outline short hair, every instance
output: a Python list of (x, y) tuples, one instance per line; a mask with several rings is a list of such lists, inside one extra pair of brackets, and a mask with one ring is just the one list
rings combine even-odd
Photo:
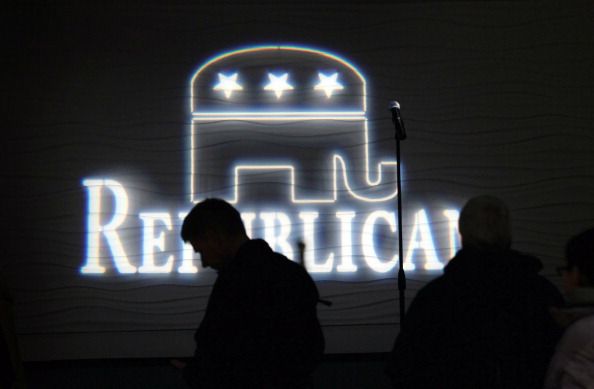
[(573, 237), (566, 243), (565, 254), (568, 266), (571, 269), (576, 267), (580, 274), (589, 285), (594, 285), (594, 228), (591, 228)]
[(188, 242), (191, 239), (199, 239), (204, 237), (206, 233), (213, 232), (225, 237), (231, 237), (243, 234), (247, 234), (239, 212), (230, 204), (222, 199), (214, 198), (209, 198), (197, 203), (185, 218), (182, 225), (181, 232), (181, 237), (184, 242)]
[(473, 247), (484, 250), (501, 250), (508, 249), (511, 244), (511, 227), (509, 211), (507, 207), (503, 201), (495, 197), (486, 195), (482, 195), (470, 199), (465, 205), (462, 210), (459, 219), (459, 231), (462, 237), (463, 245)]

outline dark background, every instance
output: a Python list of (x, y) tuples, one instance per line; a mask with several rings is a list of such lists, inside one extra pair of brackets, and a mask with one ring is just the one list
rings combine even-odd
[[(556, 283), (555, 267), (561, 265), (563, 245), (568, 237), (594, 224), (594, 144), (592, 107), (594, 102), (594, 11), (588, 2), (572, 2), (561, 6), (547, 2), (437, 2), (345, 3), (323, 2), (283, 3), (122, 2), (99, 4), (39, 2), (12, 3), (3, 19), (2, 134), (2, 273), (15, 299), (16, 322), (25, 360), (32, 361), (188, 356), (193, 347), (191, 335), (200, 318), (204, 298), (191, 299), (187, 296), (207, 296), (208, 289), (182, 278), (81, 278), (78, 273), (84, 254), (85, 192), (80, 180), (94, 176), (115, 176), (125, 181), (135, 195), (134, 211), (156, 204), (186, 203), (185, 157), (187, 144), (189, 79), (199, 65), (219, 52), (253, 44), (299, 44), (327, 49), (349, 59), (366, 73), (369, 84), (369, 116), (377, 146), (383, 156), (393, 152), (392, 127), (386, 107), (389, 100), (399, 99), (410, 138), (403, 144), (405, 175), (404, 210), (428, 203), (430, 207), (460, 206), (470, 196), (487, 192), (504, 198), (512, 210), (515, 247), (539, 255), (545, 266), (543, 273)], [(392, 278), (369, 283), (324, 284), (321, 289), (333, 292), (336, 312), (322, 314), (330, 353), (371, 353), (388, 351), (398, 328), (396, 285)], [(409, 300), (428, 278), (413, 273), (409, 283)]]

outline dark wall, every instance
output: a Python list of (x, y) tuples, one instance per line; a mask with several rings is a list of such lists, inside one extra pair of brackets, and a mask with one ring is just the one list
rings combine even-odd
[[(577, 1), (562, 7), (530, 2), (400, 2), (389, 4), (356, 4), (330, 3), (280, 4), (266, 3), (209, 5), (197, 3), (150, 4), (144, 3), (103, 6), (28, 4), (12, 6), (4, 32), (2, 87), (3, 92), (2, 193), (3, 236), (2, 272), (16, 300), (17, 327), (27, 360), (190, 355), (192, 332), (201, 318), (212, 274), (199, 283), (184, 277), (81, 277), (79, 271), (84, 257), (86, 193), (80, 181), (86, 177), (113, 175), (125, 181), (136, 199), (132, 213), (159, 204), (172, 211), (188, 201), (186, 165), (189, 78), (203, 61), (222, 51), (256, 43), (293, 43), (324, 48), (345, 56), (366, 73), (369, 84), (369, 116), (378, 153), (392, 155), (392, 128), (386, 102), (399, 99), (410, 138), (404, 143), (404, 209), (458, 207), (470, 196), (487, 192), (502, 197), (512, 209), (515, 247), (534, 253), (544, 261), (544, 273), (556, 282), (553, 268), (561, 264), (563, 244), (569, 236), (594, 224), (594, 139), (592, 128), (594, 93), (592, 6)], [(375, 352), (389, 349), (398, 327), (395, 276), (391, 274), (369, 282), (319, 281), (320, 290), (336, 302), (332, 309), (320, 313), (329, 342), (329, 352)], [(436, 273), (410, 276), (408, 298)]]

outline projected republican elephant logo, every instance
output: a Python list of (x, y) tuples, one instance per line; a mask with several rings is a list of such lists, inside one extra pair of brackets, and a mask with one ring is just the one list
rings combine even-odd
[[(210, 197), (223, 198), (238, 206), (249, 236), (256, 238), (264, 238), (273, 249), (293, 259), (297, 258), (298, 240), (305, 243), (303, 261), (310, 273), (339, 278), (355, 276), (360, 280), (377, 278), (377, 274), (390, 274), (399, 260), (395, 204), (397, 168), (394, 158), (380, 156), (379, 140), (371, 131), (368, 118), (367, 83), (362, 73), (348, 61), (333, 54), (311, 48), (290, 46), (259, 46), (227, 52), (205, 62), (191, 77), (190, 94), (191, 127), (187, 171), (180, 173), (189, 175), (186, 200), (175, 213), (158, 201), (150, 210), (133, 215), (140, 201), (127, 191), (127, 182), (111, 176), (86, 177), (82, 182), (87, 191), (86, 257), (80, 271), (84, 274), (123, 273), (167, 274), (171, 272), (194, 274), (199, 272), (191, 246), (178, 241), (176, 223), (183, 219), (191, 203)], [(456, 226), (458, 210), (419, 204), (405, 213), (405, 246), (403, 266), (407, 270), (440, 270), (444, 263), (439, 257), (453, 256), (458, 246)]]
[(195, 202), (207, 197), (221, 197), (233, 203), (256, 203), (287, 202), (297, 203), (374, 202), (384, 202), (396, 197), (396, 161), (375, 159), (369, 139), (366, 81), (360, 71), (347, 61), (329, 53), (308, 48), (283, 46), (267, 46), (238, 50), (220, 55), (208, 61), (196, 71), (191, 80), (191, 108), (192, 116), (191, 139), (191, 200)]

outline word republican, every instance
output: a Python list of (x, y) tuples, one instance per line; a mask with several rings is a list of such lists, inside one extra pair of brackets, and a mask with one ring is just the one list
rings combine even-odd
[[(167, 274), (173, 272), (190, 274), (199, 272), (191, 245), (182, 243), (172, 221), (176, 218), (181, 223), (188, 212), (179, 212), (173, 216), (168, 212), (139, 212), (138, 217), (142, 226), (141, 262), (139, 267), (132, 263), (121, 238), (129, 230), (123, 226), (128, 218), (129, 204), (128, 195), (123, 185), (113, 179), (85, 179), (82, 184), (87, 188), (88, 206), (86, 235), (87, 245), (86, 259), (80, 270), (82, 274), (102, 274), (106, 272), (107, 262), (111, 260), (117, 272), (124, 274), (140, 273), (151, 274)], [(304, 259), (305, 265), (310, 273), (356, 273), (363, 264), (370, 272), (387, 273), (394, 269), (399, 259), (397, 254), (382, 255), (378, 237), (380, 232), (393, 242), (397, 240), (396, 213), (388, 210), (369, 210), (362, 212), (337, 208), (331, 218), (332, 224), (337, 225), (335, 240), (337, 249), (320, 258), (316, 243), (316, 237), (319, 233), (320, 213), (312, 210), (299, 210), (290, 214), (285, 212), (240, 212), (249, 236), (259, 235), (268, 242), (273, 249), (282, 253), (292, 260), (295, 256), (292, 244), (301, 238), (306, 244)], [(414, 219), (405, 252), (404, 268), (409, 271), (417, 269), (413, 261), (417, 253), (422, 254), (424, 259), (422, 269), (427, 270), (441, 270), (445, 264), (439, 260), (426, 210), (420, 208), (414, 212)], [(457, 227), (459, 212), (453, 209), (444, 209), (441, 214), (446, 218), (449, 252), (450, 257), (454, 255), (459, 246)], [(166, 234), (174, 234), (180, 246), (173, 250), (166, 248)], [(106, 200), (110, 201), (111, 216), (105, 206)], [(107, 248), (109, 256), (101, 255)], [(363, 259), (357, 264), (355, 258)], [(182, 254), (177, 259), (175, 253)]]

